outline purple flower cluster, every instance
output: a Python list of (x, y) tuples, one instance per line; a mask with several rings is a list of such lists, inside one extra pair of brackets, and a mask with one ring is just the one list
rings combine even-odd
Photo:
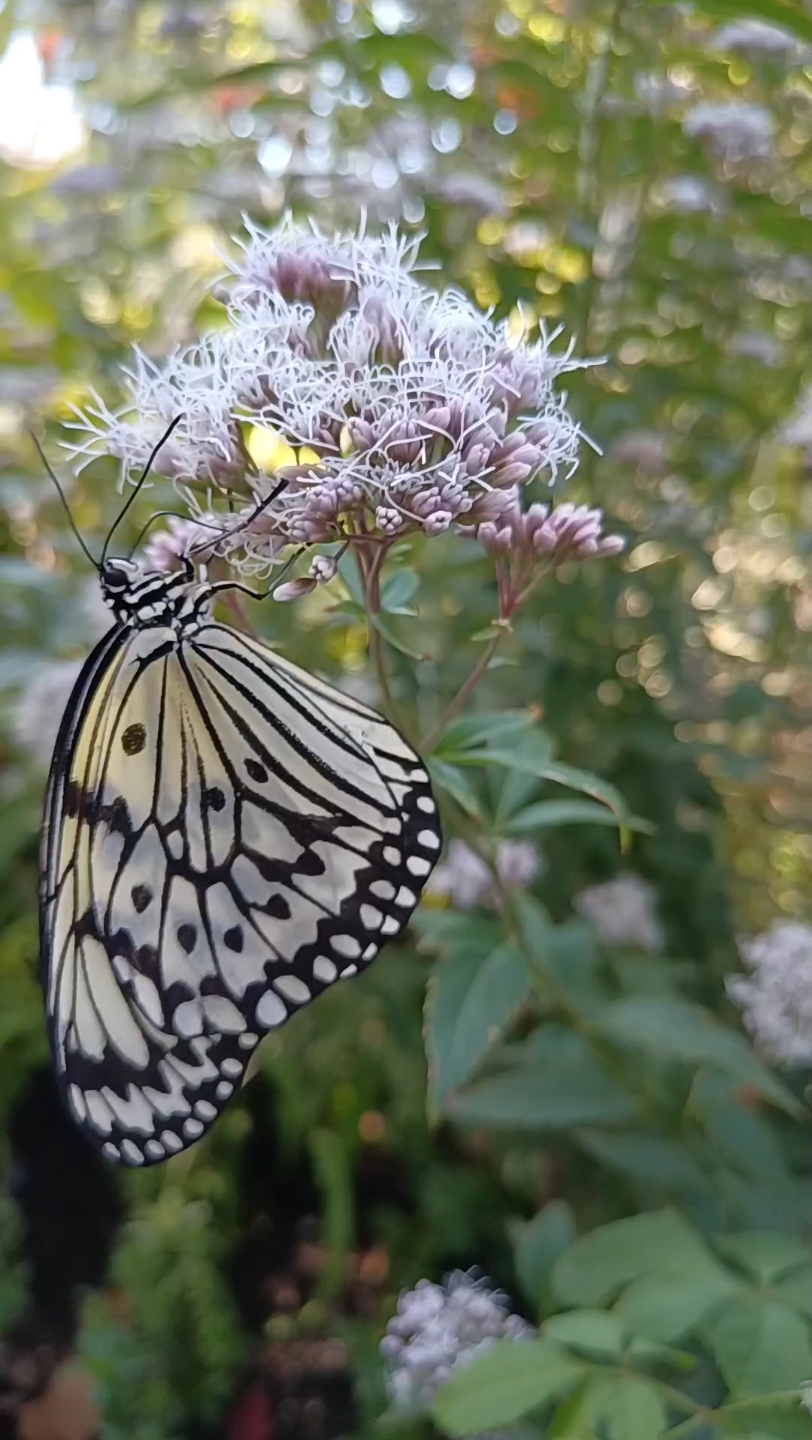
[[(581, 365), (567, 350), (553, 355), (554, 335), (518, 340), (456, 290), (433, 291), (413, 271), (418, 245), (392, 228), (379, 237), (356, 234), (327, 237), (286, 220), (271, 233), (250, 226), (227, 293), (229, 327), (173, 354), (159, 367), (138, 352), (129, 379), (130, 403), (116, 415), (100, 401), (77, 417), (81, 436), (71, 447), (78, 467), (100, 452), (118, 455), (123, 482), (131, 481), (174, 416), (181, 420), (154, 462), (156, 473), (170, 477), (198, 520), (218, 492), (229, 499), (233, 514), (221, 514), (221, 535), (212, 534), (213, 548), (243, 569), (270, 568), (285, 545), (384, 544), (415, 530), (432, 537), (463, 523), (494, 553), (509, 545), (540, 556), (615, 554), (620, 543), (601, 536), (599, 513), (573, 506), (520, 508), (519, 489), (539, 476), (549, 483), (576, 467), (580, 432), (555, 384), (564, 373)], [(251, 458), (253, 438), (264, 433), (287, 447), (286, 462), (267, 474)], [(172, 564), (177, 546), (167, 541), (165, 563)], [(321, 582), (320, 570), (306, 578)]]

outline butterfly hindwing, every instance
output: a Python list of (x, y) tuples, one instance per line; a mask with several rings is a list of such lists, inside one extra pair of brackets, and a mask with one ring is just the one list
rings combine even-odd
[(64, 723), (49, 790), (44, 847), (43, 951), (51, 1040), (57, 1073), (74, 1116), (108, 1156), (130, 1164), (153, 1163), (199, 1139), (240, 1083), (257, 1040), (338, 979), (357, 973), (407, 921), (440, 850), (439, 824), (426, 773), (402, 737), (379, 716), (226, 627), (209, 621), (181, 640), (163, 625), (113, 633), (85, 667)]

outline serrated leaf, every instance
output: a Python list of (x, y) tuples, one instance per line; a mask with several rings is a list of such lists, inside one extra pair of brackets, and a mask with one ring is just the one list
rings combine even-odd
[(775, 1296), (784, 1303), (812, 1320), (812, 1266), (808, 1265), (785, 1275), (772, 1286)]
[(720, 1237), (716, 1244), (721, 1251), (757, 1280), (767, 1285), (793, 1270), (809, 1265), (808, 1250), (801, 1242), (788, 1236), (758, 1231)]
[(684, 1275), (645, 1274), (628, 1285), (614, 1306), (615, 1311), (635, 1334), (665, 1343), (673, 1343), (690, 1334), (717, 1308), (744, 1292), (740, 1284), (708, 1255), (706, 1265), (690, 1267)]
[(441, 1105), (449, 1091), (464, 1083), (504, 1029), (529, 992), (527, 967), (521, 954), (515, 946), (507, 942), (485, 956), (469, 953), (449, 957), (438, 964), (429, 983), (426, 1006), (425, 1037), (431, 1088), (434, 1100)]
[(812, 1419), (807, 1409), (802, 1405), (797, 1390), (782, 1394), (771, 1394), (724, 1406), (712, 1412), (714, 1428), (719, 1434), (737, 1436), (750, 1440), (754, 1437), (767, 1437), (771, 1440), (809, 1440), (812, 1433)]
[(624, 1132), (599, 1132), (581, 1131), (578, 1136), (579, 1143), (591, 1154), (604, 1163), (652, 1186), (664, 1191), (702, 1189), (707, 1186), (707, 1178), (691, 1155), (680, 1145), (663, 1137), (634, 1131)]
[(552, 1068), (548, 1064), (529, 1061), (508, 1071), (478, 1080), (448, 1097), (446, 1108), (450, 1117), (461, 1123), (524, 1130), (553, 1130), (566, 1129), (584, 1124), (617, 1123), (632, 1119), (637, 1109), (637, 1100), (615, 1086), (610, 1078), (595, 1061), (586, 1066)]
[(439, 1427), (451, 1436), (467, 1436), (508, 1424), (564, 1393), (584, 1372), (584, 1367), (558, 1347), (542, 1340), (505, 1340), (498, 1343), (484, 1355), (457, 1371), (436, 1396), (432, 1413)]
[(655, 1382), (630, 1374), (598, 1373), (591, 1376), (570, 1402), (566, 1402), (549, 1428), (548, 1436), (568, 1440), (574, 1436), (599, 1434), (609, 1440), (657, 1440), (666, 1423), (666, 1413)]
[(665, 1406), (655, 1382), (635, 1375), (627, 1374), (620, 1377), (610, 1413), (606, 1415), (609, 1440), (657, 1440), (666, 1425), (667, 1415)]
[(656, 996), (636, 996), (616, 1001), (605, 1009), (600, 1021), (603, 1032), (624, 1045), (649, 1050), (658, 1057), (713, 1065), (752, 1087), (765, 1098), (795, 1117), (803, 1116), (804, 1109), (790, 1092), (756, 1057), (744, 1037), (723, 1025), (703, 1007), (681, 999)]
[(541, 1334), (557, 1343), (581, 1351), (592, 1357), (620, 1359), (624, 1350), (625, 1336), (624, 1324), (618, 1316), (605, 1310), (595, 1309), (579, 1309), (555, 1316), (545, 1322)]
[(647, 1213), (607, 1224), (582, 1237), (563, 1255), (554, 1268), (553, 1281), (559, 1296), (566, 1304), (592, 1306), (609, 1300), (626, 1284), (646, 1274), (683, 1275), (703, 1269), (714, 1262), (698, 1234), (677, 1212), (667, 1209)]
[(709, 1327), (707, 1333), (719, 1368), (732, 1395), (736, 1398), (744, 1398), (798, 1386), (812, 1374), (812, 1343), (809, 1326), (795, 1311), (771, 1299), (751, 1296), (729, 1305)]

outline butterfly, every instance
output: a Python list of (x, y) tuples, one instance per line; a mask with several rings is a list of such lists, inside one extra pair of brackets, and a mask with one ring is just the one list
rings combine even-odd
[(107, 1159), (133, 1168), (161, 1162), (199, 1140), (239, 1088), (257, 1043), (333, 984), (361, 972), (408, 921), (442, 848), (438, 813), (424, 764), (395, 728), (375, 711), (303, 671), (255, 639), (213, 618), (215, 595), (230, 586), (198, 578), (190, 558), (176, 572), (146, 572), (131, 558), (105, 558), (97, 564), (103, 597), (116, 622), (86, 661), (61, 721), (47, 788), (40, 874), (40, 955), (50, 1046), (58, 1084), (76, 1123)]

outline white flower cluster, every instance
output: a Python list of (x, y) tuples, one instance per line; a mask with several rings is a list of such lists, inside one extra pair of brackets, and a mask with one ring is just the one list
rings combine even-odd
[[(80, 435), (70, 448), (78, 469), (99, 452), (117, 455), (125, 482), (139, 470), (173, 418), (180, 422), (154, 460), (154, 470), (176, 482), (196, 518), (210, 508), (213, 492), (227, 493), (242, 511), (224, 521), (219, 553), (241, 551), (272, 561), (280, 544), (316, 544), (364, 537), (377, 544), (416, 529), (435, 536), (465, 517), (469, 525), (494, 518), (516, 503), (517, 486), (540, 475), (552, 481), (576, 467), (580, 432), (554, 382), (582, 362), (550, 350), (554, 335), (519, 342), (456, 290), (432, 291), (414, 271), (419, 241), (402, 237), (394, 226), (379, 237), (358, 233), (329, 237), (287, 219), (273, 232), (250, 226), (228, 291), (228, 328), (173, 354), (159, 367), (138, 351), (128, 381), (131, 401), (121, 413), (112, 413), (101, 400), (77, 417)], [(278, 435), (296, 451), (296, 461), (269, 477), (251, 462), (244, 437), (255, 426)]]
[(742, 1009), (745, 1025), (766, 1055), (781, 1064), (812, 1066), (812, 926), (803, 922), (775, 922), (766, 932), (752, 939), (739, 942), (739, 954), (750, 972), (749, 976), (729, 976), (727, 982), (728, 995)]
[(802, 48), (795, 36), (782, 27), (755, 18), (742, 18), (721, 27), (711, 41), (711, 49), (722, 52), (743, 55), (752, 60), (779, 60), (800, 59), (803, 53)]
[(469, 1273), (455, 1271), (440, 1285), (422, 1279), (414, 1289), (401, 1295), (396, 1312), (381, 1343), (381, 1352), (387, 1362), (387, 1389), (394, 1407), (403, 1411), (421, 1409), (431, 1404), (437, 1392), (456, 1370), (466, 1365), (504, 1338), (519, 1340), (530, 1338), (536, 1333), (525, 1321), (509, 1312), (506, 1297)]
[(588, 887), (575, 896), (573, 902), (575, 910), (590, 922), (603, 943), (614, 946), (630, 946), (653, 954), (663, 950), (664, 934), (656, 912), (656, 893), (653, 887), (637, 875), (624, 874), (606, 883)]
[(726, 102), (703, 101), (692, 106), (683, 117), (682, 128), (687, 137), (706, 140), (721, 158), (731, 163), (767, 157), (771, 154), (776, 122), (768, 109), (759, 104), (735, 100)]
[[(454, 907), (460, 910), (469, 910), (481, 905), (494, 908), (496, 904), (492, 874), (486, 862), (462, 840), (454, 839), (450, 843), (446, 860), (436, 867), (427, 887), (431, 893), (448, 897)], [(495, 866), (500, 883), (507, 889), (523, 889), (529, 887), (542, 871), (542, 861), (537, 847), (530, 841), (500, 841), (496, 849)]]
[(690, 174), (673, 176), (665, 180), (657, 191), (657, 197), (665, 208), (677, 214), (696, 214), (704, 212), (719, 212), (721, 208), (719, 199), (704, 179)]

